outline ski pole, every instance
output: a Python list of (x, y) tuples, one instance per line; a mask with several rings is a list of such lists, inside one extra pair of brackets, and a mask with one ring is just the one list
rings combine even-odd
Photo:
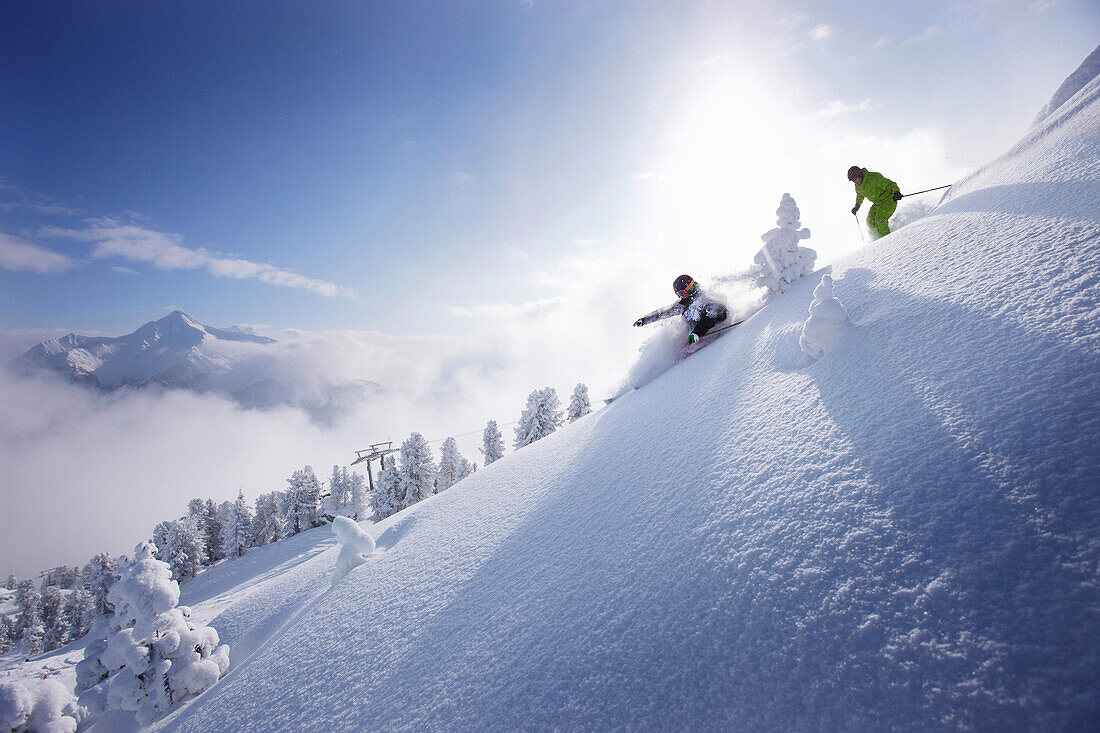
[(946, 185), (940, 187), (927, 189), (922, 191), (917, 192), (908, 194), (903, 194), (903, 197), (913, 196), (924, 193), (943, 189), (952, 187), (950, 185)]
[(854, 219), (861, 236), (861, 237), (865, 244), (867, 244), (867, 240), (863, 231), (863, 227), (859, 224), (858, 214), (853, 214)]

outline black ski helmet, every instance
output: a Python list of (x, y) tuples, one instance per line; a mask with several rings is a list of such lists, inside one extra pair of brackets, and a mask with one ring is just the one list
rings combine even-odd
[(861, 177), (862, 173), (862, 167), (854, 165), (849, 168), (848, 172), (847, 177), (849, 181), (854, 181), (857, 177)]
[(675, 292), (678, 297), (683, 298), (692, 295), (696, 292), (697, 288), (695, 281), (691, 276), (685, 274), (679, 276), (674, 280), (673, 287)]

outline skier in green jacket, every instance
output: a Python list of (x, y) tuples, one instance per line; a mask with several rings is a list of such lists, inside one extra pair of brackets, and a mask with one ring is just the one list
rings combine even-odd
[(858, 166), (851, 166), (848, 171), (848, 180), (854, 183), (856, 194), (856, 203), (852, 210), (853, 216), (857, 213), (865, 197), (872, 203), (867, 216), (867, 223), (877, 234), (880, 239), (890, 233), (888, 221), (896, 209), (897, 203), (903, 196), (898, 185), (881, 174)]

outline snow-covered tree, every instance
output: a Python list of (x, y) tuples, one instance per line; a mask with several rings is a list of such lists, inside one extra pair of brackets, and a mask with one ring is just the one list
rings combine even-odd
[(323, 512), (326, 516), (334, 518), (338, 516), (350, 516), (354, 513), (349, 511), (351, 503), (351, 480), (347, 468), (334, 465), (329, 481), (329, 492), (324, 502)]
[(11, 623), (6, 616), (0, 615), (0, 654), (5, 654), (11, 650), (13, 641), (12, 636), (13, 636)]
[(465, 458), (460, 456), (460, 459), (457, 474), (457, 481), (460, 481), (477, 471), (477, 464)]
[(319, 525), (320, 498), (321, 486), (311, 466), (306, 465), (302, 470), (295, 471), (288, 480), (287, 502), (284, 516), (288, 534), (296, 534), (304, 530)]
[(40, 614), (44, 630), (43, 643), (43, 651), (50, 651), (59, 648), (68, 642), (70, 637), (70, 624), (69, 619), (65, 612), (65, 598), (58, 586), (51, 585), (46, 587), (42, 594), (40, 605)]
[(40, 589), (43, 593), (48, 586), (56, 586), (60, 589), (73, 589), (79, 586), (83, 583), (83, 579), (80, 568), (68, 566), (59, 566), (45, 571), (42, 575)]
[(18, 583), (16, 590), (16, 609), (15, 638), (20, 639), (25, 652), (32, 655), (43, 652), (45, 631), (40, 614), (41, 595), (32, 580), (23, 580)]
[(251, 533), (252, 539), (252, 546), (258, 547), (281, 540), (284, 535), (285, 524), (278, 506), (278, 499), (275, 491), (258, 497), (256, 501), (256, 512), (253, 518)]
[(382, 461), (382, 467), (375, 487), (369, 498), (370, 507), (374, 513), (375, 521), (379, 521), (395, 513), (401, 509), (401, 479), (393, 456), (383, 456)]
[(441, 457), (435, 484), (437, 494), (451, 487), (461, 479), (462, 464), (465, 460), (458, 451), (457, 443), (453, 437), (448, 437), (441, 446)]
[(231, 505), (229, 520), (226, 527), (223, 549), (226, 557), (238, 557), (244, 554), (247, 548), (251, 546), (251, 532), (252, 516), (248, 504), (244, 498), (243, 489), (239, 489), (238, 497), (235, 503)]
[(18, 585), (18, 578), (14, 574), (10, 574), (7, 579), (3, 587), (11, 590), (15, 590)]
[(218, 645), (218, 633), (211, 627), (198, 625), (191, 621), (189, 608), (178, 606), (179, 588), (167, 564), (154, 558), (155, 547), (144, 541), (135, 550), (133, 562), (124, 568), (118, 581), (109, 591), (109, 600), (115, 610), (108, 627), (108, 641), (98, 661), (108, 674), (101, 682), (82, 691), (79, 701), (96, 715), (110, 709), (133, 712), (140, 725), (147, 725), (172, 707), (208, 689), (225, 673), (229, 665), (228, 646)]
[(541, 390), (535, 390), (529, 395), (526, 408), (522, 413), (521, 418), (515, 430), (514, 448), (518, 449), (530, 444), (552, 433), (562, 425), (563, 418), (557, 393), (552, 387), (547, 387)]
[(433, 495), (435, 486), (436, 466), (427, 440), (419, 433), (414, 432), (402, 445), (401, 450), (399, 505), (402, 510)]
[(173, 579), (194, 577), (201, 571), (204, 552), (201, 542), (186, 521), (164, 521), (157, 525), (153, 532), (154, 545), (157, 549), (158, 558), (170, 567)]
[(369, 488), (362, 474), (354, 471), (349, 471), (347, 475), (347, 479), (349, 494), (349, 504), (347, 514), (357, 521), (366, 515), (368, 504), (368, 498)]
[(71, 592), (66, 600), (64, 611), (68, 619), (69, 627), (69, 640), (75, 640), (84, 636), (90, 630), (95, 617), (95, 603), (91, 593), (82, 587)]
[(817, 255), (815, 251), (799, 245), (799, 241), (810, 237), (810, 230), (801, 228), (800, 212), (793, 198), (785, 192), (776, 211), (778, 227), (761, 236), (764, 245), (754, 258), (757, 284), (774, 293), (783, 292), (795, 281), (812, 272)]
[(107, 598), (110, 586), (117, 580), (118, 561), (108, 553), (101, 553), (94, 556), (84, 568), (85, 585), (93, 598), (96, 615), (110, 614), (111, 610)]
[(577, 383), (571, 396), (571, 400), (567, 412), (567, 419), (571, 423), (592, 412), (588, 389), (584, 383)]
[(225, 557), (223, 549), (224, 541), (224, 519), (218, 505), (211, 499), (206, 499), (202, 520), (202, 545), (207, 564), (212, 564)]
[(488, 465), (503, 457), (505, 447), (502, 435), (495, 420), (489, 420), (483, 432), (483, 447), (479, 449), (484, 457), (484, 465)]

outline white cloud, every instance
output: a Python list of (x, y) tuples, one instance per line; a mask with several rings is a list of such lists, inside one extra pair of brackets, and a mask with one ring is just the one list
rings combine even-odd
[(237, 279), (255, 279), (270, 284), (307, 290), (329, 297), (355, 297), (355, 290), (332, 283), (311, 278), (268, 264), (218, 256), (204, 249), (191, 249), (181, 245), (182, 239), (180, 235), (162, 232), (143, 226), (122, 223), (112, 219), (90, 220), (86, 229), (69, 229), (52, 226), (39, 229), (39, 236), (93, 243), (92, 256), (99, 259), (121, 258), (137, 262), (145, 262), (161, 270), (205, 268), (213, 276)]
[(0, 268), (16, 271), (28, 271), (43, 274), (57, 273), (72, 269), (75, 265), (74, 261), (68, 256), (50, 251), (20, 238), (0, 233)]
[(834, 36), (838, 32), (833, 26), (826, 24), (818, 24), (809, 30), (809, 37), (815, 41), (824, 41)]
[(908, 39), (902, 43), (903, 46), (907, 46), (929, 40), (940, 35), (944, 30), (939, 26), (928, 26), (922, 34)]
[(140, 275), (139, 272), (131, 268), (116, 265), (109, 268), (114, 272), (125, 275)]
[(0, 210), (11, 211), (27, 211), (45, 216), (77, 216), (83, 213), (81, 210), (50, 203), (16, 202), (0, 204)]
[(871, 99), (864, 99), (857, 103), (851, 104), (838, 100), (833, 101), (823, 109), (811, 113), (809, 117), (815, 119), (831, 119), (849, 113), (867, 111), (872, 108)]

